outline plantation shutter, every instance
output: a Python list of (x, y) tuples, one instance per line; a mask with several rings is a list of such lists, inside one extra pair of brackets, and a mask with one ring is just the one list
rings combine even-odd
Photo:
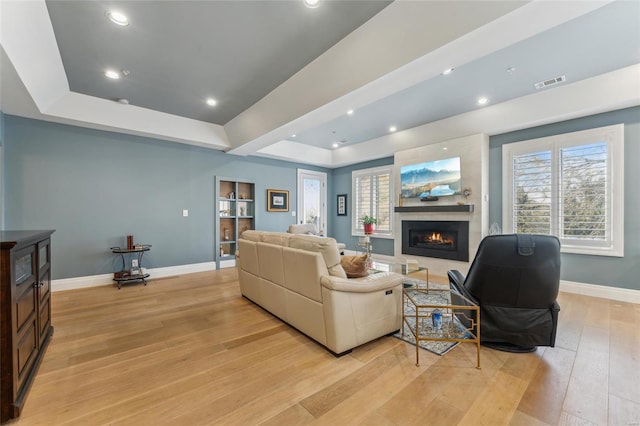
[(550, 234), (552, 227), (552, 174), (551, 151), (544, 151), (535, 153), (513, 156), (514, 191), (513, 196), (513, 217), (516, 233), (545, 234)]
[(378, 220), (376, 226), (377, 232), (389, 232), (391, 229), (390, 193), (390, 174), (388, 173), (376, 175), (374, 178), (374, 190), (375, 198), (372, 200), (374, 215)]
[(505, 232), (552, 234), (560, 239), (562, 252), (624, 257), (624, 124), (609, 126), (518, 142), (503, 145), (503, 221)]
[(605, 240), (610, 232), (610, 224), (607, 219), (608, 194), (607, 151), (606, 142), (575, 146), (560, 149), (560, 203), (561, 207), (560, 232), (561, 238), (597, 240)]
[(356, 178), (356, 197), (355, 218), (357, 222), (357, 229), (363, 229), (363, 224), (358, 220), (364, 215), (372, 215), (371, 204), (372, 206), (372, 184), (373, 176), (362, 176)]
[(370, 169), (353, 172), (354, 208), (353, 229), (356, 233), (364, 231), (360, 218), (364, 215), (368, 215), (376, 218), (375, 233), (380, 234), (390, 234), (392, 230), (392, 212), (391, 208), (392, 190), (392, 170), (389, 166), (380, 168)]

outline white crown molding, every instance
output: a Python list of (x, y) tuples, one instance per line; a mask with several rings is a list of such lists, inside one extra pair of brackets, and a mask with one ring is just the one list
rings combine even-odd
[[(230, 147), (223, 126), (177, 116), (131, 105), (123, 105), (116, 102), (71, 92), (68, 83), (46, 5), (44, 0), (2, 1), (2, 6), (0, 37), (3, 53), (10, 63), (3, 63), (2, 85), (11, 87), (9, 94), (21, 98), (19, 104), (29, 117), (54, 122), (155, 138), (215, 149), (224, 150)], [(23, 86), (39, 113), (33, 115), (33, 106), (17, 93)], [(6, 94), (3, 94), (3, 109), (5, 113), (20, 113), (4, 107)], [(6, 67), (13, 67), (16, 73), (10, 72), (5, 80)], [(10, 80), (13, 75), (18, 75), (20, 83)]]
[[(310, 128), (343, 114), (346, 109), (362, 106), (436, 75), (444, 68), (463, 64), (601, 7), (610, 1), (576, 2), (556, 2), (553, 15), (548, 13), (548, 3), (544, 1), (518, 2), (430, 2), (396, 1), (307, 66), (224, 127), (70, 92), (69, 86), (44, 0), (2, 1), (0, 43), (15, 73), (3, 72), (2, 83), (12, 87), (7, 93), (21, 92), (18, 112), (5, 107), (6, 92), (2, 99), (4, 112), (49, 121), (149, 137), (222, 150), (233, 148), (230, 153), (253, 156), (260, 150), (286, 139), (295, 127)], [(270, 147), (257, 155), (328, 167), (337, 167), (347, 164), (337, 150), (313, 151), (289, 146), (281, 156), (274, 147)], [(344, 152), (357, 162), (392, 154), (388, 152), (372, 155), (368, 145), (359, 145)], [(460, 16), (449, 12), (464, 12), (465, 19), (441, 20), (439, 12), (448, 12), (443, 16)], [(458, 134), (445, 136), (441, 141), (465, 135)], [(18, 75), (19, 85), (6, 77)], [(466, 134), (488, 132), (481, 128)], [(407, 31), (395, 31), (400, 25)], [(408, 33), (412, 42), (406, 43)]]
[[(396, 152), (481, 133), (493, 135), (605, 112), (640, 105), (640, 63), (594, 77), (472, 111), (360, 143), (332, 150), (328, 150), (296, 143), (296, 150), (287, 149), (288, 144), (279, 145), (283, 150), (264, 149), (260, 152), (269, 152), (269, 157), (289, 161), (300, 161), (304, 158), (305, 163), (332, 168), (341, 167), (390, 156)], [(333, 155), (329, 166), (317, 150), (322, 150)]]
[(350, 108), (358, 108), (438, 75), (446, 68), (459, 66), (506, 47), (606, 5), (609, 1), (583, 2), (554, 2), (554, 13), (549, 14), (549, 3), (545, 1), (517, 2), (437, 2), (395, 1), (252, 106), (224, 126), (233, 147), (231, 154), (248, 155), (271, 144), (341, 116)]

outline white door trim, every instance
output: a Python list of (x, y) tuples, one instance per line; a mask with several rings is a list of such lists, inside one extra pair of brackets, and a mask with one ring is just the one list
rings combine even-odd
[(321, 181), (321, 222), (318, 227), (321, 232), (325, 235), (327, 234), (327, 224), (328, 220), (327, 213), (327, 173), (303, 169), (297, 169), (297, 204), (296, 223), (300, 224), (304, 220), (303, 215), (304, 210), (303, 205), (304, 200), (303, 187), (304, 189), (303, 180), (306, 177), (316, 178)]

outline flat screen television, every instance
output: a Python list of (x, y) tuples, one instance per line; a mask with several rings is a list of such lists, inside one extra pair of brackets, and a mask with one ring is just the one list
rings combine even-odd
[(400, 172), (401, 184), (401, 197), (407, 199), (412, 198), (448, 196), (461, 194), (461, 182), (460, 157), (455, 157), (446, 159), (438, 160), (416, 164), (401, 166)]

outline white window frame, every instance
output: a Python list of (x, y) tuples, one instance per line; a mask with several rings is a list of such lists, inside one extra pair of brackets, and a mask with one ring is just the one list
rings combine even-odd
[(389, 230), (379, 230), (375, 225), (373, 236), (379, 238), (384, 238), (393, 239), (394, 216), (393, 202), (394, 198), (394, 165), (383, 166), (371, 168), (352, 171), (352, 203), (351, 208), (353, 213), (352, 218), (352, 236), (364, 236), (364, 228), (358, 216), (356, 207), (359, 199), (356, 187), (356, 178), (385, 174), (389, 174), (389, 213), (390, 217), (389, 222)]
[[(559, 237), (561, 242), (561, 252), (566, 253), (624, 257), (624, 124), (598, 128), (557, 135), (502, 145), (503, 195), (503, 229), (505, 233), (515, 233), (515, 227), (513, 213), (514, 190), (513, 161), (515, 156), (544, 151), (551, 151), (552, 179), (552, 201), (551, 234)], [(565, 238), (561, 237), (559, 227), (560, 209), (561, 205), (558, 193), (560, 171), (559, 158), (560, 149), (578, 145), (594, 144), (598, 142), (605, 142), (607, 146), (607, 193), (611, 196), (607, 205), (607, 220), (610, 226), (604, 241), (593, 241)]]

